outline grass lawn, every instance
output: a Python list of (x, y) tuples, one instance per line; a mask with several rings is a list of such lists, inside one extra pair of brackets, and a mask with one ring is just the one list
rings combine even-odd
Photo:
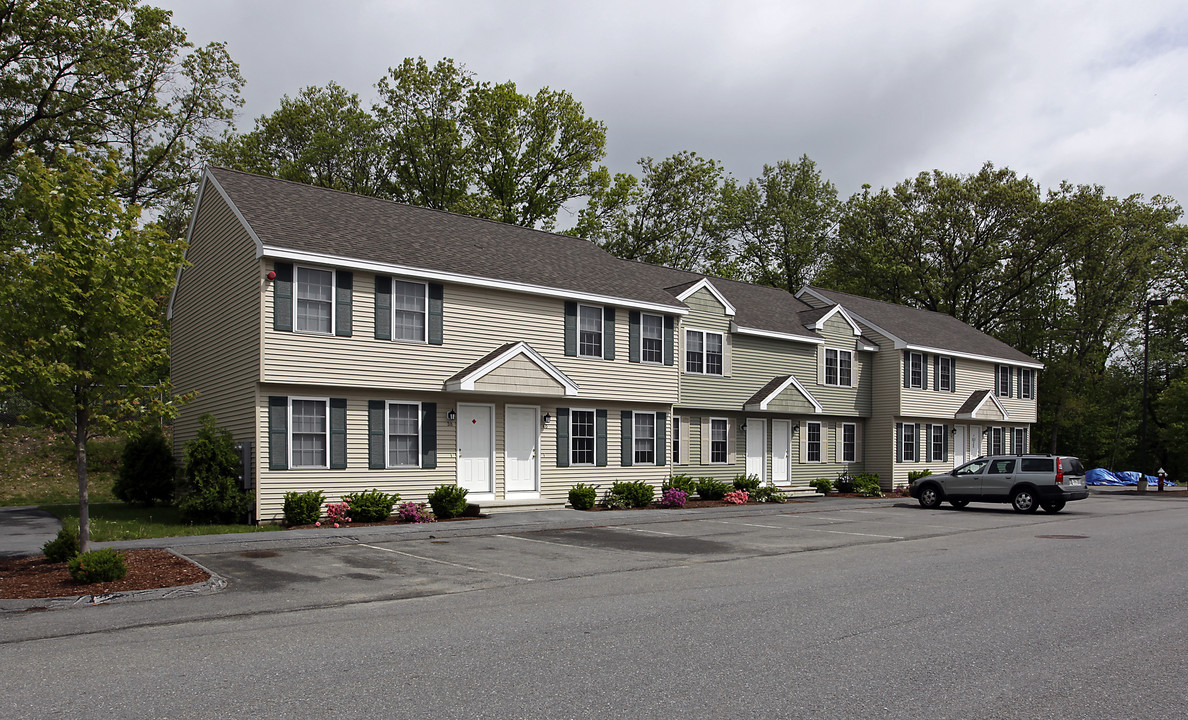
[[(272, 531), (282, 529), (276, 525), (257, 526), (245, 525), (198, 525), (186, 523), (174, 507), (150, 507), (132, 506), (117, 502), (113, 503), (90, 503), (90, 539), (98, 542), (137, 539), (233, 533)], [(59, 504), (41, 505), (42, 509), (56, 516), (64, 522), (77, 522), (79, 509), (77, 502), (73, 504)]]

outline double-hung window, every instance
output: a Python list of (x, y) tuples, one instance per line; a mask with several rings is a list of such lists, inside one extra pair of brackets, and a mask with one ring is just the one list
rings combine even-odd
[(1026, 454), (1028, 451), (1026, 436), (1026, 430), (1023, 428), (1014, 428), (1012, 432), (1014, 433), (1013, 448), (1015, 454)]
[(327, 270), (299, 267), (296, 270), (296, 309), (294, 329), (298, 331), (324, 333), (333, 332), (332, 319), (334, 288), (334, 272)]
[(909, 353), (909, 388), (923, 388), (924, 358), (923, 354), (919, 353)]
[(806, 456), (807, 462), (822, 462), (822, 426), (820, 422), (808, 422), (806, 425)]
[(937, 462), (946, 460), (945, 425), (932, 425), (930, 442), (931, 448), (931, 454), (930, 461), (935, 461)]
[(852, 423), (842, 423), (842, 462), (855, 462), (857, 454), (856, 451), (856, 424)]
[(711, 375), (724, 375), (724, 337), (722, 333), (694, 330), (686, 330), (686, 372)]
[(674, 413), (672, 419), (673, 424), (671, 438), (672, 436), (672, 463), (676, 464), (680, 463), (680, 454), (681, 450), (680, 446), (681, 440), (681, 422), (680, 417)]
[(656, 413), (634, 413), (633, 420), (633, 464), (638, 465), (649, 465), (656, 464), (655, 429)]
[(393, 307), (394, 311), (393, 334), (394, 339), (424, 342), (426, 338), (427, 296), (427, 284), (395, 280), (393, 284)]
[(917, 443), (915, 430), (916, 426), (912, 423), (901, 423), (901, 457), (903, 462), (913, 462), (917, 461), (916, 455)]
[(1011, 370), (1009, 366), (1001, 365), (997, 367), (997, 396), (1010, 397), (1011, 374)]
[(388, 467), (419, 467), (421, 458), (420, 435), (420, 406), (416, 403), (388, 403)]
[(852, 374), (853, 354), (850, 350), (825, 349), (825, 385), (847, 387), (852, 386)]
[(662, 364), (664, 360), (663, 353), (664, 319), (660, 315), (641, 314), (641, 361), (647, 363)]
[(728, 462), (728, 420), (720, 418), (710, 418), (710, 463), (719, 464), (724, 464)]
[(571, 422), (570, 429), (571, 457), (570, 461), (572, 465), (595, 465), (595, 412), (591, 410), (572, 410), (570, 416)]
[(578, 305), (578, 355), (584, 357), (603, 358), (603, 308), (596, 306)]
[(1019, 392), (1022, 399), (1034, 399), (1034, 370), (1027, 368), (1021, 368), (1019, 371), (1019, 379), (1020, 387)]
[(952, 358), (948, 357), (939, 357), (937, 365), (937, 390), (944, 392), (951, 392), (953, 389), (952, 362)]
[(1004, 429), (1001, 427), (994, 427), (991, 431), (991, 449), (990, 454), (995, 455), (999, 455), (1004, 453)]
[(323, 399), (292, 399), (290, 407), (291, 419), (291, 467), (296, 468), (306, 467), (317, 468), (326, 468), (329, 438), (329, 428), (327, 418), (327, 401)]

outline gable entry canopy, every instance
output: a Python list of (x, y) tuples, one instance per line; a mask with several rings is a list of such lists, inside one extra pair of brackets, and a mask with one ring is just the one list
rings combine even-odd
[(460, 391), (521, 392), (528, 394), (578, 396), (580, 387), (527, 343), (522, 341), (502, 345), (449, 378), (445, 382), (445, 391)]

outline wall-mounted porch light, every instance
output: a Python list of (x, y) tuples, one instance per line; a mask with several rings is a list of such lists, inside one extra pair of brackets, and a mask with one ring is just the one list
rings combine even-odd
[(552, 419), (550, 414), (546, 412), (543, 416), (542, 419), (544, 425), (546, 426), (550, 423), (551, 419)]
[(447, 423), (449, 426), (453, 426), (457, 418), (457, 414), (454, 409), (450, 409), (446, 415)]

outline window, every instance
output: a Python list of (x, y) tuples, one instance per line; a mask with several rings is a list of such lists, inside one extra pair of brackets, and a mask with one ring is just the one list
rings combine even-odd
[(945, 392), (949, 392), (953, 391), (952, 357), (941, 357), (938, 359), (937, 372), (937, 390)]
[(901, 457), (903, 462), (914, 462), (917, 460), (916, 455), (916, 448), (915, 425), (911, 423), (901, 423)]
[(427, 295), (427, 284), (394, 280), (393, 285), (393, 305), (394, 311), (393, 334), (394, 339), (425, 342)]
[(1054, 459), (1048, 458), (1022, 458), (1021, 465), (1021, 472), (1054, 472)]
[(680, 445), (681, 439), (680, 435), (681, 425), (680, 417), (674, 414), (672, 419), (673, 423), (672, 432), (672, 464), (680, 463)]
[(997, 396), (1010, 397), (1011, 371), (1009, 367), (1001, 364), (997, 369)]
[(728, 462), (728, 422), (726, 419), (714, 418), (710, 418), (710, 463), (724, 464)]
[(332, 333), (332, 313), (334, 290), (334, 276), (333, 271), (300, 267), (296, 268), (296, 313), (295, 330), (300, 331), (326, 333)]
[(327, 467), (328, 432), (327, 400), (293, 399), (290, 406), (291, 418), (291, 442), (292, 454), (291, 467), (309, 467), (322, 468)]
[(1003, 446), (1004, 442), (1004, 429), (1001, 427), (995, 427), (991, 429), (991, 446), (990, 455), (998, 455), (1003, 454), (1004, 450)]
[(821, 422), (808, 422), (806, 435), (807, 449), (806, 458), (807, 462), (821, 462), (822, 456), (822, 449), (821, 426)]
[(664, 360), (663, 353), (664, 321), (662, 316), (646, 314), (641, 314), (641, 361), (647, 363), (662, 364)]
[(992, 461), (988, 470), (988, 474), (1009, 474), (1014, 472), (1015, 463), (1015, 459), (1001, 459)]
[(1025, 368), (1021, 368), (1019, 371), (1020, 397), (1024, 399), (1034, 399), (1034, 370)]
[(571, 441), (571, 465), (595, 465), (595, 413), (591, 410), (572, 410), (571, 417), (570, 437)]
[(910, 353), (909, 358), (909, 388), (923, 388), (924, 356), (919, 353)]
[(388, 459), (388, 467), (419, 467), (421, 458), (420, 437), (420, 406), (416, 403), (389, 403), (387, 417)]
[(946, 461), (946, 448), (945, 435), (946, 427), (943, 425), (932, 425), (931, 430), (932, 436), (930, 440), (931, 448), (931, 454), (930, 461)]
[(724, 340), (722, 334), (708, 331), (686, 330), (686, 372), (691, 373), (718, 375), (724, 375)]
[(852, 423), (843, 423), (842, 428), (842, 458), (843, 462), (856, 462), (856, 424)]
[(578, 356), (598, 358), (603, 357), (603, 312), (602, 307), (579, 305), (578, 310), (579, 339), (578, 348)]
[(1025, 454), (1028, 450), (1027, 446), (1026, 431), (1024, 428), (1016, 428), (1012, 430), (1014, 435), (1013, 446), (1014, 454)]
[(847, 387), (852, 386), (852, 351), (832, 349), (825, 349), (825, 385)]
[(656, 417), (654, 413), (635, 413), (633, 423), (633, 443), (634, 455), (633, 462), (637, 465), (656, 464), (655, 436), (655, 421)]

